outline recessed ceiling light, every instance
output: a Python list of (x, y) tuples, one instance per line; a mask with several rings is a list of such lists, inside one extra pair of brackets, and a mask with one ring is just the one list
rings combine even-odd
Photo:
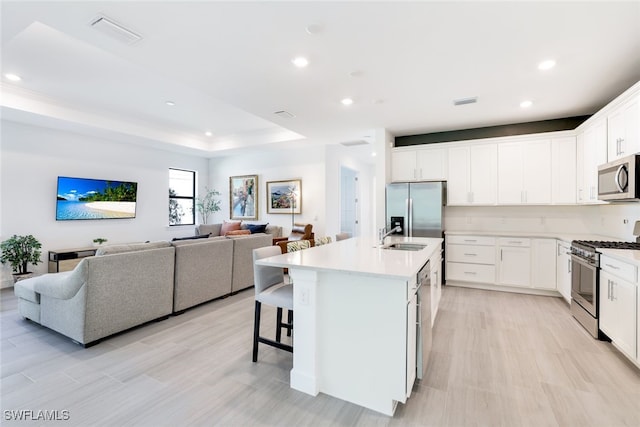
[(297, 57), (293, 59), (292, 62), (296, 67), (301, 68), (308, 66), (309, 62), (306, 57)]
[(213, 135), (211, 131), (206, 131), (205, 134), (207, 137), (211, 137)]
[(308, 34), (310, 35), (314, 35), (322, 31), (322, 26), (319, 24), (308, 24), (305, 29)]
[(528, 108), (532, 106), (533, 104), (533, 102), (529, 100), (525, 100), (520, 103), (520, 107), (523, 108)]
[(538, 65), (538, 69), (541, 70), (548, 70), (552, 68), (556, 65), (556, 62), (555, 61), (550, 59), (551, 60), (546, 60), (539, 63)]
[(8, 73), (4, 75), (8, 80), (13, 81), (20, 81), (23, 79), (18, 75), (10, 73)]
[(174, 106), (176, 105), (174, 101), (171, 101), (169, 100), (164, 103), (168, 106)]
[(348, 106), (348, 105), (352, 105), (354, 101), (350, 98), (345, 98), (341, 100), (341, 102), (342, 104)]
[(375, 156), (377, 155), (375, 151), (373, 152), (371, 152), (371, 156), (373, 157), (377, 157)]

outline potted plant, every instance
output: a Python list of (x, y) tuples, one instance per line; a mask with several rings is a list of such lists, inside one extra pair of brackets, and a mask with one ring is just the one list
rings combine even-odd
[(108, 241), (106, 240), (108, 239), (99, 237), (94, 239), (93, 240), (94, 245), (99, 246)]
[(202, 198), (198, 197), (196, 199), (196, 207), (197, 211), (201, 214), (202, 220), (202, 224), (207, 224), (208, 216), (212, 213), (220, 211), (221, 207), (220, 208), (221, 201), (215, 197), (220, 195), (221, 193), (216, 190), (210, 190), (205, 186), (205, 194)]
[(27, 264), (36, 265), (41, 262), (41, 244), (33, 235), (21, 236), (14, 235), (0, 244), (1, 253), (0, 258), (0, 262), (10, 264), (14, 272), (13, 277), (17, 281), (32, 275), (32, 273), (27, 271)]

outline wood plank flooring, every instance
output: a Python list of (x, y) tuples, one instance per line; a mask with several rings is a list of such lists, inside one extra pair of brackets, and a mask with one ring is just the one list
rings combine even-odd
[[(0, 292), (1, 314), (0, 393), (3, 425), (128, 426), (195, 426), (204, 425), (259, 426), (483, 426), (640, 426), (640, 372), (608, 343), (596, 341), (575, 322), (562, 299), (451, 287), (445, 287), (436, 325), (428, 376), (415, 386), (407, 405), (400, 405), (392, 418), (322, 394), (314, 398), (289, 388), (292, 354), (261, 345), (258, 364), (251, 363), (251, 342), (253, 315), (253, 290), (200, 306), (180, 315), (118, 335), (86, 350), (61, 335), (20, 318), (12, 288)], [(69, 410), (69, 421), (31, 422), (7, 420), (6, 410)], [(273, 336), (275, 310), (265, 310), (263, 320), (264, 334)]]

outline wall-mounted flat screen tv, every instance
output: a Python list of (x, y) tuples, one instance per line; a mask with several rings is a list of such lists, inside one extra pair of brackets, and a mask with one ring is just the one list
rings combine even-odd
[(57, 186), (56, 220), (81, 220), (104, 219), (135, 218), (136, 210), (137, 183), (133, 182), (80, 178), (67, 177), (58, 177)]

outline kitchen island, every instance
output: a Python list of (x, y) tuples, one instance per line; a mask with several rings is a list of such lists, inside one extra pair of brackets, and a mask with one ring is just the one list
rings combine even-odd
[[(353, 238), (301, 251), (260, 259), (257, 264), (288, 268), (294, 288), (293, 368), (290, 375), (290, 387), (314, 396), (321, 392), (392, 416), (398, 402), (404, 403), (410, 395), (416, 375), (416, 302), (417, 274), (431, 257), (440, 253), (443, 238), (409, 238), (392, 236), (386, 239), (384, 247), (370, 238)], [(421, 250), (388, 249), (390, 245), (400, 242), (425, 245)], [(431, 329), (430, 319), (425, 323)]]

